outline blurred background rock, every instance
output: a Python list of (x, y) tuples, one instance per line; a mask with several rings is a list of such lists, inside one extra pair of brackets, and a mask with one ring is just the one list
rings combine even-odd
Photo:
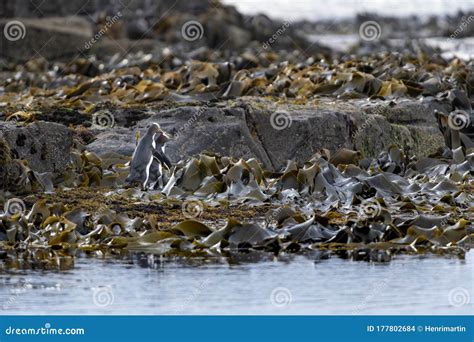
[[(282, 25), (282, 21), (272, 20), (264, 15), (247, 16), (240, 13), (232, 6), (224, 5), (217, 1), (200, 0), (196, 1), (177, 1), (163, 0), (159, 1), (141, 0), (72, 2), (63, 0), (45, 1), (24, 0), (18, 1), (5, 0), (0, 5), (0, 29), (3, 30), (8, 22), (16, 18), (24, 24), (27, 31), (23, 40), (11, 42), (2, 35), (0, 55), (9, 59), (20, 61), (31, 59), (36, 53), (48, 59), (62, 58), (73, 56), (80, 52), (85, 53), (83, 45), (94, 38), (102, 44), (100, 48), (92, 49), (92, 53), (112, 54), (124, 50), (150, 50), (156, 47), (157, 41), (169, 44), (183, 44), (181, 29), (186, 22), (196, 20), (202, 25), (205, 33), (204, 37), (194, 44), (185, 41), (186, 47), (191, 49), (204, 46), (214, 49), (226, 50), (231, 49), (241, 49), (248, 46), (251, 42), (267, 39)], [(290, 27), (275, 43), (274, 49), (295, 47), (309, 48), (313, 51), (318, 50), (318, 44), (312, 44)], [(105, 24), (114, 22), (104, 29)], [(105, 32), (98, 37), (102, 28)]]

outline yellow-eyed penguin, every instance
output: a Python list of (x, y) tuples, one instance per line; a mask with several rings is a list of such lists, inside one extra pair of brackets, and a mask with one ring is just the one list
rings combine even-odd
[(161, 128), (158, 123), (152, 123), (148, 128), (146, 133), (140, 140), (133, 154), (131, 163), (130, 164), (130, 171), (126, 181), (129, 183), (140, 183), (143, 189), (145, 189), (150, 180), (150, 170), (153, 163), (157, 158), (160, 163), (166, 163), (166, 166), (171, 165), (170, 161), (164, 154), (164, 146), (171, 138), (168, 134), (161, 130)]
[(169, 171), (172, 166), (171, 162), (165, 153), (166, 144), (171, 138), (166, 134), (155, 134), (155, 147), (153, 151), (153, 155), (154, 159), (150, 167), (149, 174), (148, 183), (150, 188), (154, 188), (158, 182), (158, 188), (163, 188), (165, 184), (165, 175), (163, 172), (163, 167)]

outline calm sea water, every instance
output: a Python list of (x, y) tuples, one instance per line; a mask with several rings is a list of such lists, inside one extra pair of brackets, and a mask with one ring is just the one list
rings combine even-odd
[[(442, 16), (455, 14), (461, 11), (474, 11), (474, 0), (430, 0), (428, 6), (426, 0), (300, 0), (262, 0), (258, 1), (250, 0), (222, 0), (226, 3), (234, 5), (237, 9), (243, 13), (251, 15), (262, 13), (274, 18), (279, 18), (283, 20), (295, 20), (306, 19), (314, 21), (321, 19), (331, 19), (335, 20), (354, 17), (357, 13), (376, 13), (384, 16), (399, 17), (413, 16), (426, 17), (432, 15)], [(424, 41), (428, 44), (440, 48), (443, 52), (443, 57), (448, 58), (456, 57), (468, 60), (474, 58), (474, 37), (450, 40), (445, 37), (433, 37)], [(344, 51), (361, 39), (356, 32), (350, 35), (320, 35), (310, 36), (309, 39), (323, 44), (336, 50)]]
[(245, 262), (233, 265), (212, 262), (196, 265), (162, 261), (149, 258), (121, 260), (101, 260), (86, 258), (78, 258), (74, 270), (57, 272), (26, 271), (0, 275), (0, 304), (1, 314), (223, 314), (425, 314), (473, 314), (473, 288), (474, 252), (469, 252), (465, 260), (452, 257), (436, 257), (398, 256), (388, 263), (378, 264), (342, 259), (335, 257), (317, 262), (310, 258), (300, 256), (288, 261), (275, 261)]
[(447, 14), (453, 14), (460, 10), (470, 10), (474, 9), (474, 0), (432, 0), (428, 1), (424, 0), (317, 0), (262, 0), (258, 1), (252, 0), (223, 0), (224, 3), (231, 4), (237, 7), (239, 11), (248, 14), (264, 13), (275, 18), (287, 19), (289, 17), (296, 19), (303, 19), (314, 20), (323, 18), (327, 19), (351, 17), (355, 14), (360, 13), (368, 12), (391, 16), (397, 16), (422, 15), (420, 16)]

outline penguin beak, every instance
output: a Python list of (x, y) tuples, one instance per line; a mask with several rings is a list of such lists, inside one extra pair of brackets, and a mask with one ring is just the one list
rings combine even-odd
[(163, 144), (173, 139), (170, 135), (163, 131), (161, 131), (159, 136), (156, 140), (158, 143)]

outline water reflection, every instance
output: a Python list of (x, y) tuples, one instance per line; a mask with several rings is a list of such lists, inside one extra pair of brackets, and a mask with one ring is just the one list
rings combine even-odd
[(186, 258), (167, 258), (139, 253), (119, 257), (99, 259), (81, 256), (75, 259), (75, 267), (66, 271), (22, 270), (10, 270), (0, 276), (0, 306), (3, 314), (468, 314), (472, 313), (473, 252), (469, 252), (464, 258), (429, 255), (393, 255), (391, 262), (360, 262), (341, 254), (315, 251), (304, 255), (277, 256), (261, 252), (233, 255), (227, 258), (215, 257), (190, 259)]

